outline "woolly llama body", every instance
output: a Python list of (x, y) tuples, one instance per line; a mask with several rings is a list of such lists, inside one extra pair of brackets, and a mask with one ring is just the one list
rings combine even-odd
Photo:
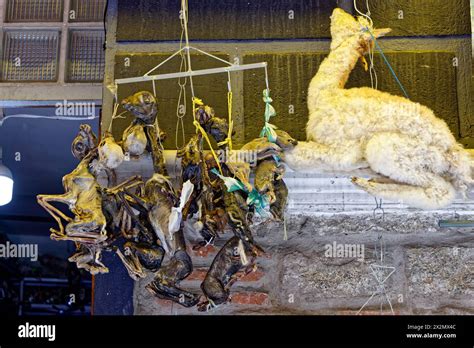
[[(392, 200), (402, 200), (410, 206), (428, 209), (435, 209), (451, 203), (458, 191), (465, 193), (472, 180), (469, 154), (457, 142), (445, 122), (435, 116), (432, 110), (410, 100), (369, 88), (343, 89), (357, 61), (365, 55), (373, 43), (371, 34), (362, 28), (368, 27), (368, 22), (361, 18), (357, 19), (337, 8), (331, 18), (332, 41), (330, 54), (323, 62), (309, 86), (308, 97), (309, 120), (307, 126), (307, 142), (301, 142), (291, 151), (286, 154), (286, 163), (295, 170), (310, 170), (314, 172), (334, 172), (351, 174), (355, 171), (367, 169), (377, 174), (374, 179), (353, 178), (353, 183), (375, 196)], [(373, 36), (378, 37), (386, 33), (387, 29), (371, 29)]]

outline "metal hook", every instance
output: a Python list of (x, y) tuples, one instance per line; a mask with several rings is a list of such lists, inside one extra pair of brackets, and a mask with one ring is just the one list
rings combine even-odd
[(373, 216), (375, 220), (377, 212), (381, 211), (382, 213), (382, 221), (384, 221), (385, 216), (385, 212), (383, 208), (382, 209), (382, 204), (383, 202), (381, 198), (379, 202), (375, 196), (375, 200), (376, 206), (373, 210)]

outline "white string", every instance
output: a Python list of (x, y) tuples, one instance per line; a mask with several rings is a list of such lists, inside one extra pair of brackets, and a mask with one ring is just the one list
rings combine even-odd
[[(186, 141), (184, 125), (184, 118), (186, 114), (187, 110), (187, 106), (186, 87), (187, 81), (185, 77), (183, 80), (180, 78), (178, 79), (179, 91), (178, 100), (176, 112), (177, 120), (175, 134), (175, 141), (176, 149), (181, 149), (185, 147)], [(180, 21), (182, 29), (180, 39), (180, 52), (181, 59), (180, 68), (180, 72), (187, 70), (187, 66), (185, 54), (182, 50), (185, 32), (185, 24), (184, 22), (185, 18), (184, 13)], [(181, 135), (182, 143), (180, 147), (178, 144), (178, 134), (181, 127)], [(180, 108), (182, 105), (184, 109), (182, 115), (180, 112)]]
[(11, 115), (3, 117), (0, 121), (0, 126), (2, 126), (4, 122), (8, 119), (17, 118), (41, 119), (61, 120), (68, 121), (77, 121), (92, 120), (98, 118), (99, 116), (78, 117), (68, 116), (70, 117), (64, 116), (49, 116), (37, 115), (21, 114), (17, 114), (15, 115)]
[[(371, 87), (374, 89), (378, 89), (378, 77), (374, 64), (374, 59), (375, 49), (374, 51), (370, 45), (369, 46), (369, 60), (370, 62), (369, 71), (371, 82)], [(373, 27), (373, 21), (371, 17), (371, 13), (369, 4), (369, 0), (366, 0), (366, 3), (367, 13), (364, 14), (364, 13), (360, 11), (357, 7), (357, 0), (354, 0), (354, 7), (357, 13), (368, 20), (371, 28)]]
[[(192, 71), (189, 41), (188, 24), (188, 1), (186, 0), (182, 0), (181, 3), (182, 17), (183, 19), (182, 24), (183, 22), (183, 27), (186, 44), (185, 48), (186, 52), (186, 57), (188, 62), (188, 66), (187, 67), (188, 71)], [(190, 86), (192, 97), (194, 101), (195, 96), (193, 80), (192, 76), (189, 76)], [(193, 110), (193, 117), (195, 117), (194, 112)]]
[[(159, 125), (159, 122), (158, 115), (156, 115), (155, 120), (154, 126), (157, 136), (159, 145), (161, 150), (164, 151), (164, 147), (162, 143), (160, 133), (161, 129)], [(153, 95), (155, 99), (156, 100), (157, 100), (155, 80), (152, 80)], [(164, 156), (163, 157), (164, 159)]]
[(364, 13), (360, 11), (357, 7), (357, 0), (354, 0), (354, 7), (357, 13), (366, 18), (369, 22), (371, 27), (373, 27), (373, 21), (371, 18), (371, 14), (369, 6), (369, 0), (366, 0), (367, 13), (364, 14)]
[(269, 92), (270, 90), (269, 85), (269, 81), (268, 70), (267, 65), (265, 65), (265, 80), (266, 88)]

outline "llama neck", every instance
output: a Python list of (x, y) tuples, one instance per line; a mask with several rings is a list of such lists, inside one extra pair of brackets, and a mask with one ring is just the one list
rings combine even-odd
[(312, 80), (310, 84), (308, 96), (308, 101), (311, 111), (311, 102), (315, 101), (319, 95), (319, 92), (326, 90), (331, 90), (344, 88), (351, 72), (354, 68), (361, 55), (358, 50), (359, 46), (358, 38), (357, 37), (351, 40), (347, 40), (338, 47), (331, 51), (327, 58), (322, 62), (317, 73)]

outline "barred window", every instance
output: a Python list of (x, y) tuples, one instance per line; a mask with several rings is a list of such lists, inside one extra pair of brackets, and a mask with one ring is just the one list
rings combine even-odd
[(62, 22), (63, 14), (63, 0), (8, 0), (7, 5), (6, 15), (5, 17), (7, 22)]
[(69, 14), (69, 22), (102, 22), (103, 20), (106, 2), (106, 0), (71, 0), (71, 4)]
[(99, 82), (103, 80), (104, 69), (105, 65), (105, 52), (103, 48), (104, 38), (104, 34), (102, 31), (72, 30), (70, 33), (70, 39), (68, 59), (68, 81), (75, 82)]
[(60, 35), (58, 31), (17, 30), (19, 31), (6, 31), (4, 37), (3, 50), (2, 81), (56, 81), (58, 74), (58, 61), (59, 39)]

